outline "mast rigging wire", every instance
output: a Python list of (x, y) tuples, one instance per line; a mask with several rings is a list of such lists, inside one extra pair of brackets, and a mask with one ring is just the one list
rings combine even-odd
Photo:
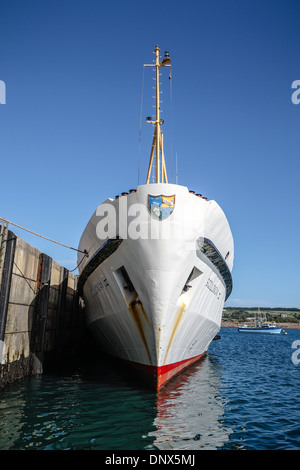
[(140, 122), (139, 140), (139, 144), (138, 163), (138, 184), (139, 186), (140, 178), (140, 161), (141, 143), (142, 124), (142, 116), (143, 102), (144, 84), (144, 72), (145, 68), (143, 65), (142, 82), (142, 86), (141, 103)]
[(174, 161), (173, 154), (173, 128), (172, 117), (173, 113), (172, 108), (172, 65), (170, 68), (169, 80), (170, 82), (170, 128), (171, 152), (171, 167), (172, 181), (174, 184), (174, 166), (173, 159)]

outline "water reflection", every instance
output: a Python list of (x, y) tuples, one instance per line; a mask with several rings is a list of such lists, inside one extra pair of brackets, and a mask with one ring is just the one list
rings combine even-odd
[(154, 450), (213, 449), (220, 448), (227, 442), (232, 431), (225, 424), (224, 408), (225, 400), (220, 391), (221, 368), (216, 357), (208, 356), (176, 377), (157, 394), (142, 386), (139, 380), (107, 358), (89, 363), (80, 368), (62, 369), (61, 374), (47, 375), (26, 379), (10, 386), (1, 393), (0, 406), (0, 449), (66, 449), (137, 450), (141, 449)]
[(257, 338), (242, 335), (228, 329), (222, 332), (222, 340), (211, 345), (207, 357), (176, 377), (157, 394), (142, 385), (139, 379), (132, 375), (119, 363), (100, 355), (89, 355), (79, 363), (64, 365), (54, 373), (22, 380), (0, 391), (0, 449), (44, 449), (153, 450), (242, 449), (299, 449), (299, 366), (295, 366), (291, 359), (293, 341), (299, 339), (299, 330), (290, 330), (286, 336)]
[[(17, 393), (14, 386), (8, 386), (5, 391), (6, 392), (1, 391), (0, 408), (0, 450), (9, 449), (11, 445), (18, 439), (20, 434), (20, 430), (22, 427), (23, 411), (25, 403), (24, 398)], [(8, 395), (9, 391), (11, 392), (9, 398)]]
[(225, 400), (220, 393), (220, 387), (221, 369), (216, 358), (208, 355), (200, 362), (178, 376), (158, 393), (157, 402), (157, 415), (154, 420), (155, 431), (148, 434), (155, 437), (153, 444), (160, 450), (209, 449), (221, 448), (229, 439), (232, 430), (223, 424), (225, 420), (224, 413)]

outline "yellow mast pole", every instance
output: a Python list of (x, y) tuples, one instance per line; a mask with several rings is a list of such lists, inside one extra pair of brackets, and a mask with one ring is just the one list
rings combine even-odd
[[(160, 115), (159, 78), (159, 68), (163, 66), (171, 67), (169, 63), (170, 61), (169, 54), (166, 50), (165, 56), (162, 62), (159, 61), (159, 55), (160, 49), (157, 45), (154, 50), (156, 57), (155, 63), (156, 75), (156, 111), (155, 122), (148, 118), (147, 121), (155, 126), (152, 145), (150, 158), (147, 176), (146, 184), (149, 184), (151, 174), (151, 170), (153, 165), (154, 149), (156, 149), (156, 184), (164, 181), (167, 182), (167, 176), (165, 162), (164, 157), (162, 136), (160, 127), (161, 125)], [(144, 67), (153, 67), (153, 65), (145, 64)], [(160, 152), (161, 154), (161, 162), (160, 159)]]
[(154, 153), (156, 138), (156, 130), (155, 128), (153, 139), (151, 152), (149, 164), (147, 178), (146, 184), (149, 184), (149, 182), (151, 174), (152, 165)]
[(160, 183), (160, 110), (159, 89), (159, 54), (160, 50), (158, 46), (156, 46), (155, 50), (154, 50), (156, 54), (156, 183)]
[[(160, 148), (161, 148), (162, 166), (162, 182), (168, 183), (168, 181), (166, 169), (164, 154), (163, 147), (163, 135), (161, 132)], [(164, 177), (164, 182), (163, 180)]]

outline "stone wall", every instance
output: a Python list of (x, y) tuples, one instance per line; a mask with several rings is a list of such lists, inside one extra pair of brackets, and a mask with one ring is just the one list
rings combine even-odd
[(41, 374), (46, 366), (53, 365), (73, 356), (80, 351), (85, 335), (85, 325), (82, 302), (77, 291), (77, 276), (58, 264), (48, 256), (30, 245), (10, 231), (8, 231), (4, 261), (1, 266), (0, 279), (0, 387), (27, 375)]

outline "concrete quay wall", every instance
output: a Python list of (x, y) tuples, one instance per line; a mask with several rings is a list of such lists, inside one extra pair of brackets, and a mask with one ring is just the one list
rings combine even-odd
[(48, 256), (27, 243), (12, 232), (8, 231), (0, 267), (0, 388), (20, 378), (30, 375), (43, 374), (45, 367), (52, 366), (79, 353), (82, 347), (85, 334), (85, 326), (83, 304), (77, 292), (77, 276), (67, 270)]

